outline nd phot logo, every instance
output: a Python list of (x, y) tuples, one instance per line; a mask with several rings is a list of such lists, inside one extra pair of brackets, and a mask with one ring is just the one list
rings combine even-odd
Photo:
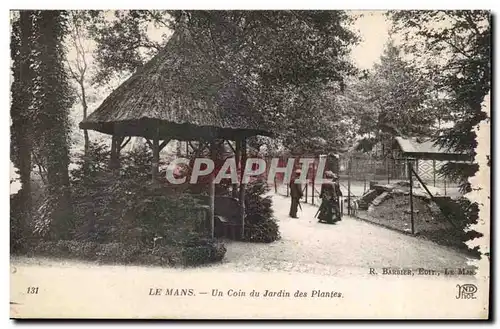
[(457, 284), (458, 290), (458, 294), (455, 299), (476, 299), (475, 293), (476, 293), (478, 289), (476, 285), (472, 284), (465, 284), (461, 285)]

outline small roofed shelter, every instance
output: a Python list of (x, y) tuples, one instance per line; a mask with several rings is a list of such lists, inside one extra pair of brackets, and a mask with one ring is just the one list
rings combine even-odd
[[(404, 161), (398, 163), (399, 166), (403, 165), (402, 171), (406, 173), (412, 161), (415, 163), (415, 169), (424, 180), (432, 180), (436, 186), (436, 173), (438, 170), (436, 169), (440, 167), (439, 163), (452, 162), (469, 162), (473, 160), (470, 155), (464, 152), (455, 151), (455, 150), (441, 147), (435, 143), (433, 139), (426, 137), (404, 137), (398, 136), (394, 138), (392, 147), (393, 151), (393, 158)], [(398, 167), (395, 163), (394, 167)]]
[(470, 157), (468, 154), (441, 147), (435, 143), (436, 142), (429, 138), (423, 138), (413, 137), (409, 138), (405, 137), (395, 137), (394, 142), (394, 148), (403, 158), (411, 158), (425, 160), (455, 161), (471, 161)]
[[(197, 141), (199, 155), (207, 146), (213, 159), (217, 147), (226, 142), (232, 147), (229, 141), (235, 141), (234, 153), (238, 167), (244, 169), (247, 156), (246, 139), (251, 136), (260, 135), (269, 136), (273, 135), (261, 127), (262, 123), (256, 111), (252, 111), (249, 93), (205, 51), (201, 48), (194, 38), (204, 37), (199, 35), (194, 36), (189, 31), (179, 28), (174, 33), (160, 52), (109, 95), (98, 108), (79, 125), (81, 129), (89, 129), (112, 135), (111, 166), (115, 168), (119, 166), (119, 155), (128, 137), (137, 136), (145, 138), (153, 152), (152, 179), (158, 181), (159, 152), (172, 140), (185, 141)], [(211, 234), (214, 235), (214, 201), (215, 187), (212, 174), (209, 192)], [(239, 184), (239, 202), (241, 209), (241, 234), (244, 235), (245, 193), (245, 184)]]

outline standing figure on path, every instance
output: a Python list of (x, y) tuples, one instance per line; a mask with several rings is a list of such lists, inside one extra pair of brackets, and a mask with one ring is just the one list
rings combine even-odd
[(299, 202), (303, 195), (301, 183), (295, 183), (295, 180), (298, 179), (301, 173), (301, 170), (296, 170), (294, 174), (291, 179), (290, 184), (291, 208), (290, 206), (290, 209), (289, 216), (293, 218), (298, 218), (297, 216), (297, 212), (299, 204)]
[(340, 221), (342, 216), (341, 208), (341, 202), (340, 198), (343, 196), (342, 192), (340, 188), (339, 178), (337, 174), (333, 174), (333, 183), (336, 197), (335, 204), (334, 204), (337, 221)]
[(330, 180), (322, 184), (321, 188), (320, 197), (322, 200), (318, 216), (319, 222), (324, 222), (332, 224), (340, 220), (340, 216), (339, 199), (342, 194), (339, 185), (336, 181), (336, 175), (330, 171), (325, 172), (325, 177)]

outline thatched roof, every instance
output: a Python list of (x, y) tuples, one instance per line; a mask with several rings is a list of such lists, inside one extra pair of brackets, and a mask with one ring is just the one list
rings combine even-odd
[(81, 129), (90, 129), (109, 134), (152, 138), (158, 128), (161, 139), (169, 138), (188, 140), (218, 137), (231, 139), (236, 136), (271, 135), (263, 129), (257, 114), (251, 112), (250, 104), (243, 89), (204, 52), (193, 39), (189, 32), (178, 30), (170, 39), (164, 49), (109, 95), (99, 107), (85, 120), (80, 123)]

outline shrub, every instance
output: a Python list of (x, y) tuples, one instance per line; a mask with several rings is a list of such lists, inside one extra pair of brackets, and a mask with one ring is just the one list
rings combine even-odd
[(10, 249), (11, 253), (15, 254), (24, 251), (27, 241), (28, 236), (26, 226), (24, 220), (24, 211), (21, 196), (20, 190), (17, 194), (10, 195)]
[(280, 237), (279, 227), (274, 219), (266, 219), (259, 215), (252, 215), (248, 216), (245, 222), (245, 241), (254, 242), (260, 242), (269, 243), (278, 240)]
[(263, 196), (271, 190), (264, 179), (251, 181), (247, 186), (246, 191), (246, 198), (245, 202), (246, 206), (245, 233), (244, 240), (252, 242), (264, 242), (268, 243), (280, 239), (279, 227), (274, 216), (272, 206), (272, 200), (270, 196)]
[(74, 239), (86, 241), (93, 241), (101, 243), (122, 242), (126, 241), (132, 244), (137, 244), (147, 247), (153, 247), (153, 239), (159, 236), (170, 243), (182, 243), (183, 235), (197, 229), (196, 199), (190, 196), (180, 192), (173, 187), (169, 188), (159, 188), (151, 183), (149, 176), (151, 166), (151, 153), (145, 148), (140, 148), (123, 155), (121, 159), (121, 168), (119, 172), (113, 172), (107, 169), (108, 151), (98, 146), (92, 146), (87, 160), (90, 164), (84, 169), (83, 160), (77, 161), (81, 165), (72, 172), (72, 183), (74, 211), (76, 218), (76, 227), (73, 235)]
[(49, 194), (44, 197), (40, 207), (36, 211), (32, 225), (32, 228), (34, 236), (44, 239), (49, 239), (51, 235), (54, 235), (54, 224), (52, 220), (54, 211), (55, 211), (54, 207), (57, 203), (54, 196)]
[(30, 254), (33, 255), (40, 256), (44, 256), (59, 257), (59, 253), (57, 249), (57, 243), (53, 241), (36, 241), (38, 242), (34, 243), (30, 251)]
[(456, 200), (450, 199), (440, 199), (439, 204), (442, 212), (439, 216), (443, 216), (442, 220), (449, 220), (456, 224), (456, 230), (455, 234), (461, 242), (461, 249), (468, 250), (472, 255), (479, 256), (479, 247), (470, 248), (465, 243), (469, 241), (483, 236), (484, 235), (474, 230), (470, 230), (470, 227), (478, 223), (479, 215), (479, 208), (477, 203), (473, 203), (468, 199), (464, 197)]
[[(115, 172), (108, 170), (108, 150), (98, 145), (92, 145), (84, 166), (83, 154), (76, 162), (80, 165), (71, 172), (71, 183), (75, 224), (70, 241), (44, 242), (40, 238), (52, 238), (50, 216), (50, 199), (45, 202), (36, 221), (33, 229), (37, 234), (38, 239), (32, 249), (33, 254), (56, 257), (68, 257), (105, 262), (152, 264), (160, 265), (171, 264), (197, 264), (221, 260), (226, 252), (224, 246), (216, 242), (202, 239), (206, 234), (204, 223), (200, 223), (197, 207), (199, 201), (191, 195), (184, 193), (174, 186), (165, 187), (152, 184), (149, 176), (151, 160), (149, 152), (143, 148), (131, 152), (122, 156), (122, 169)], [(184, 247), (196, 251), (183, 253)]]
[(187, 245), (183, 248), (182, 253), (182, 257), (183, 265), (188, 266), (197, 265), (214, 262), (221, 261), (226, 253), (226, 249), (223, 243), (214, 240), (204, 240), (195, 245), (193, 244)]
[(40, 223), (36, 221), (40, 217), (41, 207), (46, 197), (46, 193), (41, 181), (32, 178), (31, 183), (31, 197), (32, 206), (31, 213), (28, 212), (24, 202), (22, 199), (23, 191), (22, 189), (16, 193), (10, 195), (10, 248), (12, 254), (20, 253), (28, 251), (29, 244), (34, 236), (35, 229)]

